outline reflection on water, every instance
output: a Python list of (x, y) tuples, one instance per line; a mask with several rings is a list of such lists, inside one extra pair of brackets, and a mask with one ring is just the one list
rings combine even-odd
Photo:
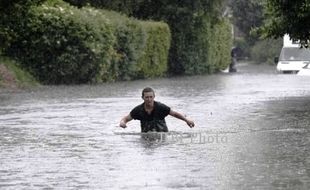
[[(14, 93), (0, 92), (0, 189), (208, 189), (309, 189), (310, 185), (310, 134), (309, 130), (310, 100), (310, 84), (307, 78), (294, 75), (280, 75), (274, 73), (271, 67), (239, 65), (239, 73), (151, 80), (118, 83), (93, 86), (53, 86)], [(140, 90), (146, 86), (152, 86), (156, 91), (156, 99), (187, 115), (196, 121), (197, 128), (189, 129), (184, 123), (171, 117), (167, 117), (167, 123), (171, 132), (161, 136), (141, 136), (139, 122), (133, 120), (127, 129), (116, 128), (120, 118), (129, 112), (131, 108), (140, 103)]]

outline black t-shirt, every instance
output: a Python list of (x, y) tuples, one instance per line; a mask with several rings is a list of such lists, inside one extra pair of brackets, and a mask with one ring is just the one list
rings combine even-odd
[(136, 120), (140, 120), (141, 126), (141, 132), (155, 131), (160, 132), (168, 132), (168, 129), (166, 124), (165, 117), (169, 114), (170, 110), (170, 107), (166, 106), (166, 105), (159, 102), (154, 101), (154, 108), (150, 115), (145, 111), (144, 107), (144, 103), (141, 104), (135, 107), (130, 113), (131, 117)]

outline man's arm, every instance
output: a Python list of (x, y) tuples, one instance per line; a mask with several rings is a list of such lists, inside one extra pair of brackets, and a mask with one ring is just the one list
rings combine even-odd
[(170, 115), (181, 120), (185, 121), (190, 128), (191, 126), (191, 128), (195, 126), (194, 122), (193, 121), (186, 118), (186, 117), (179, 113), (175, 111), (171, 110), (170, 109), (169, 115)]
[(133, 119), (129, 113), (128, 115), (122, 118), (120, 122), (119, 126), (123, 128), (124, 128), (128, 127), (126, 126), (127, 122), (131, 121)]

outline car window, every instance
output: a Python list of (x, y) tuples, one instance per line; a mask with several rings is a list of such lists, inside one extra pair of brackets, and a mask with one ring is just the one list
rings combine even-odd
[(288, 60), (295, 61), (310, 61), (310, 51), (309, 49), (301, 48), (282, 48), (279, 60), (281, 61), (285, 60), (290, 61)]

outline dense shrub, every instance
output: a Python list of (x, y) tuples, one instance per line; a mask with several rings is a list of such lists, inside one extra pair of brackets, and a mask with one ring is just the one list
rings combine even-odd
[(44, 2), (46, 0), (26, 0), (28, 1), (22, 0), (0, 0), (0, 54), (2, 54), (5, 49), (10, 46), (11, 42), (17, 39), (18, 35), (16, 31), (16, 29), (23, 26), (22, 22), (31, 6), (35, 6), (40, 4)]
[(125, 16), (112, 11), (101, 10), (102, 14), (104, 14), (111, 22), (114, 36), (115, 34), (116, 42), (113, 46), (114, 50), (111, 63), (109, 70), (111, 75), (114, 79), (123, 80), (127, 80), (134, 79), (136, 75), (135, 73), (137, 69), (137, 61), (139, 57), (140, 57), (146, 42), (146, 35), (138, 21), (129, 18)]
[(48, 84), (71, 83), (75, 83), (96, 82), (108, 74), (105, 65), (110, 62), (109, 52), (111, 51), (114, 40), (111, 28), (108, 24), (108, 20), (99, 12), (92, 9), (87, 9), (79, 10), (59, 1), (55, 1), (54, 5), (46, 4), (33, 8), (28, 15), (26, 24), (18, 31), (20, 35), (18, 39), (13, 43), (8, 50), (9, 54), (21, 59), (24, 66), (34, 73), (35, 76), (41, 81)]
[(146, 42), (141, 55), (138, 60), (137, 75), (138, 78), (146, 78), (162, 76), (166, 73), (168, 66), (168, 55), (171, 41), (171, 37), (170, 30), (167, 24), (159, 22), (153, 23), (155, 22), (145, 22), (147, 21), (141, 23), (142, 26), (146, 33)]
[(223, 19), (215, 24), (211, 29), (212, 30), (211, 34), (209, 50), (208, 56), (209, 55), (208, 65), (210, 65), (209, 72), (212, 72), (224, 69), (229, 65), (231, 61), (231, 57), (232, 37), (231, 31), (232, 31), (230, 22), (227, 20)]
[[(217, 71), (230, 63), (230, 51), (232, 43), (232, 36), (229, 22), (221, 19), (214, 19), (211, 15), (205, 14), (193, 14), (190, 10), (185, 8), (183, 9), (180, 8), (174, 15), (166, 18), (171, 30), (172, 36), (172, 40), (169, 58), (169, 72), (173, 74), (187, 74), (192, 75), (210, 73)], [(218, 56), (225, 56), (223, 57), (216, 57)]]
[(274, 64), (274, 57), (278, 57), (280, 53), (283, 43), (283, 39), (264, 39), (266, 40), (257, 41), (253, 47), (251, 49), (251, 59), (256, 63), (261, 63)]
[(20, 60), (24, 67), (30, 71), (42, 82), (48, 84), (97, 83), (108, 81), (123, 80), (161, 76), (166, 72), (167, 64), (167, 59), (170, 42), (170, 32), (167, 24), (159, 22), (152, 22), (140, 21), (126, 17), (114, 12), (87, 7), (79, 9), (69, 5), (60, 0), (50, 0), (40, 6), (34, 6), (27, 11), (26, 17), (22, 18), (18, 21), (21, 26), (14, 28), (15, 38), (11, 40), (6, 50), (7, 54)]
[(109, 69), (117, 79), (125, 80), (141, 78), (146, 78), (162, 76), (167, 71), (167, 61), (170, 44), (170, 31), (167, 24), (160, 22), (153, 22), (141, 21), (127, 17), (111, 11), (102, 10), (101, 12), (108, 18), (111, 20), (116, 38), (116, 42), (114, 46), (115, 52), (112, 60), (113, 66)]
[[(7, 54), (16, 58), (41, 81), (48, 84), (69, 83), (102, 82), (106, 81), (123, 80), (161, 76), (165, 74), (168, 67), (171, 74), (197, 74), (210, 73), (222, 68), (229, 63), (228, 59), (230, 48), (230, 32), (227, 28), (229, 24), (218, 18), (222, 5), (223, 0), (219, 1), (210, 0), (203, 3), (199, 1), (182, 3), (166, 1), (146, 1), (142, 0), (126, 2), (120, 1), (89, 1), (93, 5), (100, 7), (105, 7), (120, 11), (130, 15), (145, 19), (163, 20), (167, 23), (141, 21), (123, 16), (114, 12), (100, 10), (88, 7), (83, 7), (88, 1), (71, 1), (80, 6), (80, 9), (67, 5), (60, 0), (48, 0), (44, 5), (37, 7), (31, 6), (41, 4), (45, 0), (34, 0), (30, 1), (14, 0), (18, 4), (12, 3), (3, 3), (11, 8), (3, 14), (0, 25), (6, 27), (0, 28), (0, 41), (2, 45), (1, 49)], [(167, 56), (169, 63), (167, 67)], [(171, 47), (168, 55), (170, 43)]]
[[(221, 41), (223, 37), (227, 40), (227, 44), (231, 45), (231, 31), (227, 29), (227, 22), (223, 22), (221, 17), (225, 4), (225, 0), (206, 0), (184, 1), (150, 0), (65, 0), (77, 6), (83, 6), (90, 2), (92, 6), (114, 10), (141, 19), (148, 19), (167, 22), (170, 28), (172, 37), (169, 55), (169, 73), (174, 74), (194, 74), (209, 73), (223, 67), (222, 64), (228, 60), (225, 58), (230, 56), (230, 47), (223, 45), (218, 45), (214, 44), (213, 37), (214, 37)], [(215, 50), (218, 55), (224, 55), (225, 59), (219, 58), (212, 55)], [(211, 35), (215, 30), (221, 33), (214, 36)], [(224, 31), (217, 30), (218, 27), (224, 30)], [(211, 46), (218, 49), (210, 49)], [(227, 61), (226, 65), (231, 61)]]
[(195, 22), (202, 27), (196, 27), (194, 26), (190, 27), (186, 33), (181, 33), (186, 30), (184, 29), (178, 33), (174, 33), (174, 42), (182, 46), (174, 46), (173, 50), (178, 53), (170, 55), (170, 60), (173, 60), (170, 64), (172, 72), (190, 74), (188, 75), (199, 74), (212, 73), (224, 68), (228, 66), (230, 62), (230, 51), (232, 44), (231, 31), (231, 27), (230, 23), (226, 20), (219, 21), (215, 24), (212, 24), (210, 18), (206, 17), (201, 17)]

